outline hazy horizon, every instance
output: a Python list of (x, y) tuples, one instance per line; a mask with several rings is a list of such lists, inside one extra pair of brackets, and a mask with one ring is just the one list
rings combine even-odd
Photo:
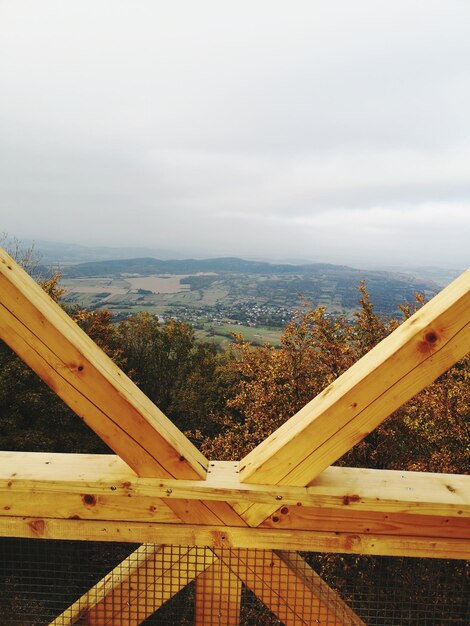
[(6, 247), (11, 253), (15, 254), (15, 248), (19, 245), (19, 255), (32, 250), (37, 264), (61, 268), (82, 263), (119, 260), (129, 260), (149, 257), (165, 261), (173, 260), (208, 259), (234, 257), (249, 261), (266, 262), (270, 264), (310, 265), (321, 264), (343, 266), (366, 271), (374, 270), (403, 273), (410, 273), (422, 278), (429, 277), (448, 276), (450, 280), (466, 270), (465, 266), (448, 265), (444, 264), (426, 265), (418, 264), (414, 265), (403, 260), (399, 264), (376, 263), (350, 263), (337, 260), (329, 261), (315, 260), (299, 257), (277, 257), (246, 255), (193, 254), (190, 252), (186, 254), (182, 251), (136, 246), (132, 247), (122, 246), (88, 246), (84, 244), (76, 244), (68, 242), (57, 242), (34, 239), (11, 237), (4, 232), (0, 241), (0, 246)]
[(363, 267), (410, 266), (465, 267), (469, 265), (470, 213), (470, 75), (468, 71), (470, 4), (458, 0), (379, 3), (371, 0), (291, 3), (272, 1), (226, 3), (204, 0), (167, 3), (115, 1), (4, 0), (0, 5), (0, 87), (5, 95), (0, 101), (0, 230), (18, 238), (93, 246), (158, 248), (185, 256), (221, 256), (333, 263)]

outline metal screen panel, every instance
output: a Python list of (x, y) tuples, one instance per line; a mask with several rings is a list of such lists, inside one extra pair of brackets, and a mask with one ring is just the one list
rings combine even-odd
[[(143, 625), (152, 626), (173, 625), (177, 626), (239, 624), (247, 626), (281, 626), (286, 594), (296, 617), (291, 622), (348, 626), (351, 622), (337, 602), (338, 595), (367, 626), (468, 626), (470, 622), (470, 563), (464, 561), (302, 553), (305, 559), (321, 577), (315, 585), (315, 592), (322, 601), (322, 607), (332, 607), (331, 615), (320, 614), (301, 590), (294, 577), (280, 576), (272, 565), (270, 553), (260, 550), (218, 550), (216, 555), (211, 549), (180, 546), (159, 546), (118, 543), (39, 540), (0, 538), (0, 624), (7, 626), (35, 626), (76, 624)], [(263, 583), (264, 603), (257, 592), (260, 579)], [(250, 588), (239, 580), (243, 578)]]

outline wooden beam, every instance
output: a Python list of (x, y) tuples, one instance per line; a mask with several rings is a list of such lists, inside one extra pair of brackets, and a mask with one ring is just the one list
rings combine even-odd
[(36, 492), (33, 497), (23, 492), (10, 492), (6, 495), (0, 490), (0, 516), (7, 515), (45, 517), (85, 519), (124, 521), (128, 520), (139, 521), (151, 521), (165, 523), (177, 523), (181, 521), (177, 513), (168, 506), (159, 498), (146, 497), (137, 499), (110, 495), (97, 495), (87, 492), (80, 494), (70, 494), (66, 492), (46, 493)]
[[(206, 478), (207, 460), (189, 441), (92, 341), (5, 252), (0, 251), (0, 288), (2, 295), (0, 306), (0, 335), (45, 381), (80, 416), (98, 433), (139, 476), (151, 476), (186, 479)], [(207, 506), (203, 502), (192, 505), (193, 513), (203, 524), (215, 517), (219, 523), (223, 517), (233, 523), (243, 523), (230, 506), (219, 501)], [(179, 517), (184, 513), (185, 503), (172, 501), (169, 505)]]
[[(0, 456), (0, 515), (13, 516), (97, 519), (176, 523), (181, 520), (191, 523), (239, 525), (243, 523), (227, 503), (241, 503), (238, 508), (249, 508), (244, 524), (256, 525), (265, 519), (278, 518), (280, 524), (305, 524), (302, 528), (337, 530), (343, 532), (364, 532), (368, 527), (389, 534), (392, 527), (406, 535), (414, 533), (409, 530), (415, 523), (420, 532), (429, 534), (455, 533), (455, 528), (470, 523), (470, 476), (333, 467), (328, 468), (308, 487), (270, 486), (239, 483), (236, 464), (211, 462), (211, 478), (206, 481), (193, 481), (140, 478), (118, 457), (111, 455), (3, 452)], [(217, 514), (206, 505), (226, 507)], [(317, 528), (319, 522), (330, 526)], [(265, 516), (257, 520), (256, 515)]]
[(0, 249), (0, 337), (120, 456), (141, 476), (177, 477), (190, 479), (205, 478), (208, 461), (175, 426), (79, 327), (14, 261), (6, 252)]
[[(403, 536), (470, 538), (470, 518), (457, 514), (446, 516), (389, 512), (385, 513), (379, 510), (355, 510), (347, 505), (337, 509), (282, 505), (260, 525), (271, 528), (286, 528), (308, 530), (321, 530), (354, 533), (367, 533)], [(177, 514), (178, 508), (185, 509), (201, 504), (197, 501), (177, 500), (172, 501), (173, 511), (159, 499), (131, 499), (87, 494), (72, 496), (65, 494), (57, 498), (46, 497), (36, 494), (34, 498), (19, 499), (10, 493), (2, 502), (0, 517), (27, 517), (135, 522), (155, 522), (169, 524), (177, 524), (182, 522)], [(200, 517), (199, 522), (208, 525), (220, 526), (220, 521), (216, 522), (209, 516)]]
[[(126, 626), (136, 626), (149, 617), (190, 582), (196, 579), (198, 575), (213, 564), (216, 558), (210, 549), (198, 547), (167, 546), (161, 547), (154, 555), (150, 554), (131, 575), (115, 585), (101, 601), (90, 608), (86, 616), (88, 626), (112, 626), (116, 624), (126, 624)], [(128, 559), (133, 560), (135, 552)]]
[(226, 626), (239, 626), (240, 622), (241, 597), (242, 585), (240, 579), (223, 563), (218, 559), (214, 564), (199, 575), (196, 581), (195, 612), (195, 626), (205, 626), (209, 624), (222, 624)]
[(44, 539), (60, 539), (96, 541), (161, 543), (165, 544), (207, 546), (214, 548), (245, 548), (265, 550), (295, 550), (321, 552), (456, 559), (470, 559), (470, 540), (460, 538), (405, 536), (333, 532), (276, 528), (257, 528), (219, 525), (167, 524), (144, 522), (122, 522), (67, 519), (7, 517), (0, 517), (0, 537), (10, 537)]
[(145, 544), (136, 550), (52, 622), (50, 626), (69, 626), (86, 621), (87, 626), (111, 626), (120, 623), (130, 626), (139, 624), (151, 615), (167, 601), (214, 563), (217, 557), (208, 549), (192, 547), (168, 546)]
[(311, 530), (365, 534), (379, 534), (401, 536), (442, 537), (451, 537), (470, 540), (470, 518), (457, 515), (446, 517), (442, 516), (420, 515), (406, 513), (354, 510), (347, 506), (342, 510), (322, 508), (312, 508), (292, 506), (282, 506), (262, 523), (260, 527), (278, 529), (278, 528)]
[(404, 323), (250, 453), (240, 463), (240, 482), (305, 486), (368, 434), (392, 413), (449, 368), (470, 350), (470, 269), (458, 278)]
[[(277, 616), (282, 615), (283, 621), (289, 626), (300, 623), (310, 623), (310, 613), (309, 604), (295, 606), (296, 596), (286, 591), (279, 593), (277, 588), (272, 588), (266, 582), (266, 572), (258, 573), (255, 564), (250, 576), (247, 576), (247, 567), (236, 567), (240, 560), (240, 551), (231, 549), (227, 551), (221, 551), (217, 549), (215, 553), (220, 559), (224, 558), (225, 565), (257, 593), (261, 594), (261, 598)], [(235, 528), (246, 527), (247, 523), (238, 515), (228, 503), (221, 501), (208, 500), (204, 499), (199, 501), (189, 500), (189, 505), (176, 509), (175, 505), (182, 501), (177, 500), (170, 502), (168, 498), (167, 502), (187, 525), (195, 524), (198, 532), (205, 519), (211, 524), (216, 524), (218, 519), (225, 525), (221, 527), (234, 526)], [(221, 484), (237, 478), (237, 464), (209, 462), (207, 486), (214, 488)], [(264, 558), (273, 563), (279, 563), (278, 567), (282, 573), (281, 579), (287, 578), (290, 573), (290, 580), (296, 580), (295, 588), (302, 590), (303, 595), (311, 596), (312, 592), (303, 579), (299, 578), (296, 571), (290, 572), (290, 564), (280, 560), (279, 556), (272, 551), (270, 546), (264, 553)], [(334, 611), (331, 618), (337, 625), (343, 622)], [(196, 504), (205, 507), (205, 511), (195, 509)], [(223, 543), (226, 539), (225, 532), (221, 537)], [(259, 547), (255, 541), (252, 546)], [(282, 585), (280, 579), (278, 586)]]
[(300, 556), (292, 553), (280, 553), (250, 549), (242, 550), (216, 551), (219, 557), (268, 608), (287, 626), (309, 626), (316, 623), (326, 626), (364, 626), (363, 622), (354, 613), (340, 598), (310, 567)]
[(337, 624), (343, 623), (348, 626), (354, 626), (363, 625), (362, 621), (346, 603), (342, 599), (308, 564), (297, 552), (277, 552), (278, 555), (290, 573), (295, 572), (296, 578), (302, 581), (305, 586), (310, 589), (312, 596), (311, 613), (312, 611), (312, 619), (310, 623), (329, 624), (333, 626)]
[[(321, 473), (309, 487), (299, 488), (276, 486), (283, 506), (278, 503), (266, 505), (246, 498), (244, 502), (240, 501), (234, 507), (250, 526), (257, 526), (286, 505), (292, 510), (300, 504), (302, 508), (316, 511), (329, 510), (333, 515), (348, 516), (352, 512), (372, 513), (374, 515), (398, 513), (407, 516), (426, 516), (444, 518), (466, 519), (470, 518), (470, 476), (417, 472), (403, 472), (391, 470), (376, 470), (338, 467), (332, 466)], [(306, 491), (306, 497), (293, 498), (292, 489)]]
[[(94, 612), (94, 615), (101, 614), (104, 619), (105, 613), (104, 607), (106, 599), (117, 590), (127, 583), (134, 578), (139, 569), (155, 561), (156, 556), (162, 552), (163, 546), (152, 544), (145, 544), (137, 549), (127, 558), (120, 563), (109, 573), (54, 620), (49, 626), (70, 626), (85, 619), (90, 624), (89, 616)], [(142, 580), (137, 576), (137, 584)]]
[(218, 551), (224, 561), (220, 560), (209, 550), (199, 549), (196, 560), (189, 557), (196, 549), (148, 544), (139, 548), (52, 622), (51, 626), (70, 625), (84, 621), (90, 626), (103, 626), (117, 623), (136, 624), (149, 616), (193, 578), (195, 571), (190, 568), (194, 561), (198, 568), (206, 568), (196, 577), (196, 601), (195, 624), (217, 623), (237, 626), (240, 622), (241, 580), (287, 625), (310, 624), (359, 626), (364, 624), (332, 589), (314, 572), (297, 553), (266, 553), (255, 550), (236, 550)]

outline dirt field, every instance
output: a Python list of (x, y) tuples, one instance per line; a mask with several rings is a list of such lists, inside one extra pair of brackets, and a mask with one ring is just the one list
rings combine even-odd
[(127, 278), (127, 280), (131, 285), (131, 289), (144, 289), (157, 294), (160, 293), (177, 293), (183, 291), (188, 291), (191, 285), (181, 284), (181, 279), (185, 278), (189, 275), (168, 275), (168, 277), (156, 276), (150, 276)]
[(78, 279), (62, 281), (62, 285), (66, 288), (68, 293), (87, 293), (92, 294), (106, 292), (110, 293), (112, 295), (122, 295), (128, 293), (130, 287), (127, 282), (104, 278), (103, 279), (95, 278), (88, 279)]

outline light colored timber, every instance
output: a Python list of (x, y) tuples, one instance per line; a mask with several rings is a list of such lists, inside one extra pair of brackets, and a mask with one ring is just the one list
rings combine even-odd
[(195, 626), (205, 626), (209, 624), (222, 624), (226, 626), (239, 626), (240, 622), (241, 596), (242, 585), (240, 579), (224, 564), (219, 559), (210, 567), (200, 574), (196, 580), (195, 611)]
[[(147, 479), (139, 478), (117, 457), (110, 455), (77, 455), (38, 453), (5, 453), (2, 457), (0, 476), (0, 494), (3, 494), (1, 487), (5, 487), (5, 496), (11, 498), (15, 492), (22, 498), (23, 506), (30, 502), (34, 503), (37, 498), (31, 499), (29, 489), (33, 481), (35, 497), (43, 488), (46, 493), (50, 486), (50, 495), (57, 501), (59, 492), (59, 480), (67, 479), (68, 485), (61, 493), (68, 494), (72, 491), (81, 494), (85, 491), (90, 495), (94, 494), (98, 500), (114, 493), (117, 500), (125, 498), (129, 501), (148, 497), (158, 489), (167, 496), (166, 502), (170, 501), (178, 515), (185, 521), (196, 520), (197, 524), (205, 523), (220, 524), (220, 516), (225, 524), (235, 515), (232, 509), (213, 511), (207, 507), (228, 506), (223, 502), (208, 501), (206, 506), (203, 502), (196, 500), (176, 500), (166, 491), (174, 487), (178, 496), (180, 483), (186, 483), (182, 495), (203, 498), (211, 495), (211, 489), (221, 489), (215, 485), (229, 482), (236, 473), (236, 469), (233, 463), (210, 463), (210, 473), (207, 481), (163, 481), (159, 479)], [(251, 578), (245, 576), (244, 580), (256, 589), (261, 589), (264, 600), (275, 596), (273, 590), (266, 586), (266, 580), (250, 574)], [(303, 596), (312, 596), (311, 592), (299, 578), (296, 583), (295, 589), (302, 590)], [(293, 614), (287, 600), (282, 603), (282, 615)], [(238, 562), (238, 551), (229, 549), (229, 561)], [(112, 604), (119, 605), (117, 590), (107, 598), (112, 598)], [(201, 491), (195, 494), (190, 491), (193, 484), (200, 484)], [(198, 609), (207, 619), (208, 603)], [(41, 524), (33, 522), (30, 527), (36, 532), (40, 531)], [(232, 596), (229, 613), (234, 615), (235, 600)], [(278, 561), (279, 557), (268, 551), (266, 557)], [(283, 578), (287, 577), (288, 565), (282, 564)], [(92, 615), (98, 614), (104, 605), (101, 601), (100, 607), (93, 610)], [(297, 614), (304, 615), (304, 608), (296, 608)], [(236, 516), (235, 523), (239, 525), (244, 522)], [(309, 623), (308, 611), (303, 623)], [(277, 605), (271, 602), (271, 607), (275, 612)], [(235, 491), (231, 496), (239, 497), (240, 493)], [(308, 605), (310, 612), (313, 600), (311, 598)], [(289, 580), (297, 580), (293, 573)], [(147, 571), (151, 573), (151, 563)], [(290, 603), (296, 599), (290, 597)], [(138, 571), (143, 572), (143, 565)], [(142, 609), (139, 614), (142, 618)]]
[(90, 626), (101, 626), (119, 623), (136, 624), (148, 617), (178, 591), (196, 575), (196, 624), (218, 623), (236, 626), (240, 622), (241, 580), (266, 603), (269, 608), (288, 625), (320, 623), (324, 625), (362, 625), (362, 622), (331, 588), (314, 572), (300, 556), (294, 553), (266, 553), (254, 550), (218, 551), (225, 562), (219, 561), (210, 550), (183, 548), (172, 546), (158, 546), (146, 545), (139, 548), (57, 618), (50, 626), (70, 625), (84, 621)]
[(457, 515), (452, 517), (420, 515), (389, 512), (353, 510), (346, 507), (342, 510), (310, 508), (294, 506), (283, 506), (276, 511), (262, 523), (260, 527), (276, 529), (280, 528), (354, 533), (363, 534), (432, 537), (451, 537), (470, 540), (470, 518)]
[[(328, 586), (318, 574), (316, 574), (303, 558), (296, 552), (278, 552), (278, 556), (287, 568), (290, 575), (294, 572), (297, 579), (301, 580), (312, 592), (312, 622), (322, 624), (332, 624), (332, 626), (343, 623), (349, 626), (353, 626), (363, 625), (362, 621), (332, 588)], [(315, 618), (315, 611), (317, 615)]]
[[(172, 510), (157, 498), (130, 498), (107, 496), (95, 496), (90, 494), (50, 496), (44, 497), (40, 494), (34, 494), (34, 498), (24, 494), (18, 499), (18, 494), (10, 493), (5, 496), (0, 492), (0, 516), (30, 517), (135, 522), (156, 522), (170, 524), (177, 524), (181, 522), (180, 515), (182, 510), (196, 509), (200, 511), (198, 523), (220, 527), (220, 520), (214, 518), (198, 501), (172, 500)], [(405, 535), (415, 535), (425, 537), (443, 537), (470, 538), (470, 518), (459, 515), (460, 509), (449, 516), (386, 512), (374, 510), (356, 510), (348, 505), (335, 509), (283, 505), (263, 522), (262, 527), (336, 531), (352, 533), (363, 533)]]
[(85, 519), (95, 520), (152, 521), (166, 523), (177, 523), (181, 521), (177, 513), (165, 504), (161, 499), (149, 497), (139, 498), (117, 497), (110, 495), (95, 495), (87, 492), (82, 494), (73, 494), (57, 492), (55, 494), (10, 492), (6, 494), (0, 490), (0, 516), (7, 515), (45, 517)]
[[(246, 566), (236, 567), (240, 562), (240, 551), (231, 549), (226, 551), (214, 550), (215, 554), (220, 558), (224, 557), (224, 561), (232, 574), (236, 574), (249, 588), (256, 593), (265, 604), (288, 626), (311, 623), (310, 619), (311, 613), (309, 607), (312, 603), (314, 594), (303, 578), (298, 577), (295, 571), (291, 573), (290, 580), (295, 582), (295, 589), (303, 596), (312, 597), (310, 604), (293, 606), (297, 599), (291, 592), (279, 593), (277, 587), (273, 589), (267, 578), (264, 569), (260, 576), (256, 571), (247, 570)], [(185, 524), (190, 525), (197, 524), (196, 528), (198, 533), (201, 524), (216, 524), (220, 521), (224, 526), (246, 527), (246, 523), (233, 509), (229, 504), (223, 501), (206, 500), (173, 500), (171, 495), (165, 500), (179, 516)], [(236, 464), (224, 462), (220, 463), (210, 462), (208, 469), (208, 477), (206, 482), (213, 487), (221, 482), (236, 478), (237, 470)], [(269, 549), (264, 554), (264, 558), (273, 563), (279, 563), (279, 568), (282, 573), (281, 581), (289, 576), (289, 564), (280, 560), (279, 556)], [(331, 614), (331, 623), (341, 624), (342, 622), (334, 612)], [(222, 541), (226, 541), (226, 535), (222, 534)], [(310, 567), (305, 563), (306, 568)], [(319, 600), (315, 599), (318, 605)]]
[[(113, 626), (117, 624), (126, 624), (126, 626), (136, 626), (149, 617), (166, 602), (193, 580), (202, 572), (213, 564), (216, 559), (212, 551), (201, 547), (163, 546), (154, 554), (150, 554), (131, 575), (123, 579), (117, 584), (113, 586), (100, 602), (91, 607), (86, 616), (88, 626)], [(133, 560), (135, 552), (127, 560)]]
[(464, 538), (428, 537), (349, 533), (272, 528), (181, 524), (166, 524), (146, 522), (123, 522), (42, 518), (0, 517), (0, 537), (10, 537), (44, 539), (64, 539), (90, 541), (137, 542), (201, 546), (216, 548), (254, 548), (262, 550), (292, 550), (391, 556), (406, 556), (457, 559), (470, 559), (470, 541)]
[[(116, 522), (98, 522), (101, 526), (99, 530), (95, 525), (94, 529), (98, 534), (109, 533), (114, 534), (117, 540), (123, 540), (122, 533), (127, 536), (136, 531), (139, 523), (143, 533), (144, 527), (147, 532), (151, 527), (153, 533), (159, 528), (160, 536), (164, 536), (165, 532), (170, 528), (176, 532), (180, 538), (179, 543), (185, 543), (193, 545), (192, 541), (183, 541), (183, 536), (201, 538), (206, 531), (206, 538), (211, 537), (213, 544), (208, 541), (203, 543), (216, 547), (219, 545), (232, 545), (233, 540), (240, 541), (240, 535), (251, 529), (247, 528), (236, 528), (246, 522), (240, 518), (237, 514), (229, 505), (222, 501), (217, 497), (210, 496), (204, 500), (198, 501), (190, 497), (183, 499), (176, 499), (170, 494), (166, 499), (173, 512), (179, 518), (183, 520), (186, 524), (156, 524), (137, 522), (126, 523), (109, 528)], [(331, 541), (341, 543), (342, 550), (334, 550), (330, 548), (331, 551), (347, 551), (363, 553), (377, 553), (366, 551), (377, 549), (377, 543), (381, 544), (381, 549), (400, 551), (405, 550), (404, 554), (409, 555), (413, 554), (413, 550), (417, 551), (421, 550), (425, 553), (430, 551), (430, 547), (433, 551), (432, 556), (439, 556), (445, 548), (445, 556), (448, 558), (463, 558), (461, 557), (451, 557), (452, 554), (458, 554), (462, 549), (462, 541), (459, 539), (437, 539), (433, 538), (431, 542), (422, 537), (399, 537), (400, 541), (397, 543), (396, 538), (388, 535), (384, 535), (376, 537), (363, 534), (339, 533), (334, 533), (335, 536), (331, 536), (333, 533), (313, 531), (309, 531), (308, 548), (305, 542), (305, 536), (301, 536), (298, 531), (293, 531), (289, 529), (289, 543), (284, 545), (280, 544), (281, 549), (286, 547), (300, 549), (307, 549), (312, 550), (312, 539), (314, 538), (319, 543), (323, 542), (327, 543)], [(128, 457), (134, 454), (141, 459), (144, 470), (136, 470), (136, 472), (142, 475), (150, 475), (155, 476), (157, 468), (159, 475), (166, 479), (172, 476), (185, 479), (189, 478), (191, 479), (196, 478), (192, 475), (187, 477), (186, 459), (182, 459), (178, 456), (178, 462), (173, 464), (172, 471), (167, 473), (166, 464), (160, 465), (160, 458), (157, 459), (152, 456), (153, 461), (150, 460), (149, 470), (145, 469), (148, 459), (142, 460), (140, 448), (145, 440), (144, 438), (130, 443), (125, 440), (128, 433), (126, 428), (122, 428), (121, 424), (113, 422), (110, 428), (111, 436), (106, 428), (103, 435), (118, 442), (118, 447), (129, 445)], [(34, 536), (39, 537), (56, 522), (61, 523), (59, 520), (35, 518), (36, 519), (22, 520), (28, 524), (28, 529)], [(46, 378), (52, 372), (52, 377), (58, 374), (59, 383), (62, 384), (64, 379), (69, 385), (68, 373), (64, 376), (60, 369), (64, 364), (64, 359), (57, 364), (53, 359), (49, 369), (45, 368), (46, 374)], [(245, 535), (243, 540), (247, 542), (246, 546), (241, 547), (262, 547), (263, 536), (258, 533), (255, 544), (252, 537)], [(11, 312), (10, 318), (6, 313), (4, 316), (10, 324), (9, 330), (13, 332), (13, 337), (18, 328), (15, 324), (17, 320), (15, 316), (16, 312)], [(222, 472), (219, 472), (220, 479), (206, 481), (213, 489), (223, 489), (224, 487), (215, 483), (223, 483), (226, 478), (222, 478)], [(20, 332), (19, 345), (24, 348), (24, 344), (26, 344), (26, 352), (36, 347), (36, 343), (32, 340), (29, 345)], [(84, 522), (80, 520), (69, 520), (61, 522), (64, 524), (98, 524), (94, 521)], [(196, 472), (199, 477), (204, 477), (204, 463), (200, 464), (203, 469), (200, 473), (200, 467), (196, 464)], [(276, 529), (278, 539), (282, 537), (282, 533), (286, 533), (286, 529)], [(40, 359), (47, 362), (40, 353), (37, 359), (41, 368), (44, 364)], [(268, 538), (269, 548), (280, 545)], [(3, 520), (0, 520), (0, 524), (7, 523), (14, 518), (8, 517)], [(126, 539), (130, 541), (139, 541), (146, 540), (142, 534), (138, 539)], [(128, 499), (135, 497), (130, 494), (129, 486), (126, 486)], [(218, 527), (208, 526), (208, 524), (217, 524), (219, 519), (222, 525)], [(261, 533), (273, 530), (268, 528), (258, 529)], [(51, 352), (55, 357), (58, 350), (57, 345)], [(80, 398), (73, 396), (72, 402), (81, 402)], [(287, 606), (290, 611), (292, 608), (292, 600), (287, 602)], [(2, 317), (0, 312), (0, 335), (2, 331)], [(296, 568), (290, 562), (289, 567), (289, 571)], [(262, 506), (264, 503), (256, 501), (255, 506)], [(97, 421), (101, 423), (102, 415), (99, 413)], [(85, 371), (80, 369), (81, 364), (76, 366), (78, 371)], [(463, 544), (463, 549), (468, 546), (468, 542)], [(267, 490), (262, 497), (268, 497)], [(122, 497), (122, 494), (116, 494), (116, 498)], [(433, 339), (432, 344), (437, 343), (437, 339)], [(37, 339), (36, 333), (32, 333), (33, 337)], [(272, 509), (273, 505), (271, 502), (268, 508)], [(156, 463), (160, 466), (158, 468), (152, 463)], [(150, 494), (150, 498), (155, 497), (154, 494)], [(121, 509), (122, 504), (118, 504), (118, 508)], [(287, 535), (283, 538), (287, 543)], [(135, 612), (137, 605), (133, 603)], [(203, 482), (196, 479), (194, 482)], [(231, 473), (228, 471), (227, 479)], [(89, 380), (84, 382), (89, 385)], [(92, 405), (92, 400), (87, 398)], [(118, 498), (113, 502), (118, 503)], [(212, 478), (208, 473), (208, 479)], [(88, 526), (89, 532), (92, 526)], [(299, 547), (294, 543), (297, 541)], [(66, 365), (70, 370), (70, 365)], [(168, 437), (164, 437), (166, 442)], [(145, 454), (149, 451), (145, 449)], [(214, 494), (214, 490), (209, 493)], [(94, 495), (88, 493), (84, 495)], [(95, 396), (92, 394), (93, 401)], [(124, 456), (127, 461), (129, 459)], [(211, 474), (213, 470), (209, 470)], [(268, 496), (272, 498), (272, 494)]]
[[(144, 565), (151, 562), (157, 554), (161, 553), (163, 546), (152, 544), (147, 544), (140, 547), (133, 552), (131, 556), (125, 559), (120, 563), (109, 573), (54, 620), (49, 626), (70, 626), (85, 619), (89, 622), (88, 617), (94, 609), (96, 614), (96, 607), (101, 606), (110, 593), (123, 585), (127, 581), (133, 578), (136, 572)], [(103, 609), (100, 613), (105, 614)]]
[(15, 262), (6, 252), (0, 249), (0, 336), (101, 438), (141, 476), (177, 477), (190, 479), (205, 478), (207, 466), (207, 460), (174, 425), (79, 327)]
[[(89, 519), (126, 519), (130, 521), (149, 521), (176, 522), (180, 519), (192, 523), (240, 525), (258, 525), (248, 514), (244, 523), (225, 503), (243, 502), (245, 508), (252, 503), (249, 514), (260, 512), (267, 517), (285, 507), (289, 507), (289, 516), (305, 517), (319, 515), (325, 510), (338, 524), (337, 530), (344, 530), (343, 520), (376, 518), (393, 513), (411, 520), (418, 516), (440, 519), (470, 520), (470, 476), (459, 475), (331, 467), (318, 476), (310, 487), (271, 486), (240, 483), (235, 464), (211, 462), (211, 478), (206, 481), (140, 478), (117, 456), (47, 453), (0, 452), (0, 516), (67, 517), (79, 516)], [(207, 508), (210, 504), (224, 506), (224, 511), (217, 514)], [(266, 513), (267, 504), (271, 510)]]
[[(295, 505), (300, 502), (303, 507), (319, 511), (323, 509), (333, 510), (333, 514), (338, 510), (371, 512), (375, 514), (397, 513), (407, 515), (416, 515), (458, 518), (468, 519), (470, 515), (470, 476), (433, 473), (336, 467), (332, 466), (325, 470), (306, 488), (275, 486), (274, 489), (279, 492), (283, 505)], [(260, 502), (254, 502), (251, 498), (247, 497), (233, 506), (250, 526), (257, 526), (280, 508), (280, 504), (266, 506)], [(307, 497), (292, 498), (295, 494), (292, 489), (306, 490)]]
[(336, 593), (314, 573), (301, 556), (253, 549), (244, 550), (216, 551), (220, 558), (267, 607), (287, 626), (308, 626), (317, 623), (327, 626), (363, 626), (363, 622), (344, 604)]
[(470, 269), (458, 278), (373, 349), (244, 458), (240, 463), (240, 478), (241, 482), (305, 486), (368, 434), (393, 412), (470, 351)]

